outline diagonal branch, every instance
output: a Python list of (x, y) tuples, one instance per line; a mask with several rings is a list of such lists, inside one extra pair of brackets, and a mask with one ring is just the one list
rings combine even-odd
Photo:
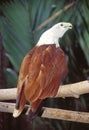
[(55, 19), (63, 13), (63, 11), (65, 11), (72, 7), (75, 3), (76, 2), (73, 2), (69, 4), (64, 7), (64, 9), (61, 9), (49, 18), (35, 29), (33, 32), (34, 33), (40, 30), (44, 27)]

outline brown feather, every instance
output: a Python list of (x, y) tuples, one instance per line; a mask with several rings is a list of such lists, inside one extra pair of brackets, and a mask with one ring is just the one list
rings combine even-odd
[(20, 93), (22, 88), (23, 82), (24, 84), (24, 91), (25, 99), (30, 102), (32, 111), (34, 111), (35, 112), (39, 106), (42, 100), (48, 97), (52, 97), (55, 96), (58, 90), (60, 84), (63, 77), (64, 76), (66, 75), (67, 71), (67, 67), (65, 55), (63, 51), (58, 47), (57, 49), (54, 43), (53, 45), (49, 44), (51, 45), (46, 45), (38, 46), (34, 47), (31, 52), (27, 54), (22, 63), (19, 75), (18, 86), (18, 96)]

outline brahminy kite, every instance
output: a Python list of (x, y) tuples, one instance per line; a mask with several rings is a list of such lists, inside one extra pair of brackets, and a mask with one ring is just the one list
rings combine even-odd
[(70, 23), (65, 22), (61, 22), (56, 24), (42, 34), (38, 42), (34, 48), (25, 56), (22, 62), (19, 74), (17, 89), (17, 96), (16, 105), (13, 114), (14, 117), (18, 117), (21, 113), (22, 112), (27, 100), (30, 104), (30, 109), (29, 116), (32, 116), (32, 113), (36, 113), (36, 112), (38, 109), (43, 100), (50, 97), (54, 97), (56, 94), (61, 83), (63, 77), (66, 76), (67, 72), (67, 66), (66, 57), (58, 42), (59, 38), (62, 38), (66, 31), (72, 28), (72, 24)]

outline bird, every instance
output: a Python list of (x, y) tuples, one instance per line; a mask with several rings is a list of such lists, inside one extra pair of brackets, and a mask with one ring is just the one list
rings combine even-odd
[(27, 101), (30, 103), (30, 107), (28, 110), (29, 115), (29, 119), (33, 119), (32, 116), (33, 118), (35, 114), (38, 110), (40, 105), (46, 98), (50, 98), (55, 96), (56, 95), (63, 78), (64, 77), (67, 75), (68, 69), (67, 65), (66, 56), (63, 50), (61, 49), (59, 44), (60, 38), (62, 38), (65, 33), (70, 29), (72, 29), (72, 24), (68, 22), (60, 22), (54, 25), (42, 34), (37, 43), (27, 54), (24, 58), (21, 64), (21, 65), (18, 78), (17, 91), (17, 95), (16, 104), (14, 109), (13, 116), (15, 118), (19, 116), (22, 112)]

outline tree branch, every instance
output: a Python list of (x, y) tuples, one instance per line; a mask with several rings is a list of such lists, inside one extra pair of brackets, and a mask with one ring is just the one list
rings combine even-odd
[[(63, 98), (68, 97), (72, 97), (79, 98), (80, 95), (84, 94), (89, 93), (89, 81), (87, 80), (85, 81), (84, 81), (72, 84), (64, 85), (60, 86), (58, 92), (54, 98), (63, 97)], [(11, 89), (0, 89), (0, 100), (12, 100), (16, 99), (16, 90), (18, 89), (14, 88), (9, 88)]]
[(55, 98), (58, 97), (64, 97), (62, 98), (68, 97), (72, 97), (79, 98), (80, 95), (89, 93), (89, 82), (87, 79), (86, 81), (78, 82), (73, 84), (63, 85), (65, 86), (60, 86), (58, 91), (55, 97)]
[(89, 123), (89, 113), (85, 112), (81, 112), (75, 111), (65, 110), (53, 108), (46, 108), (42, 115), (43, 118), (58, 119), (69, 121), (79, 122), (84, 123)]
[[(44, 107), (44, 111), (42, 115), (43, 118), (58, 119), (69, 121), (72, 121), (84, 123), (89, 123), (89, 113), (85, 112), (80, 112), (65, 110), (53, 108), (50, 108)], [(0, 102), (0, 111), (3, 112), (13, 113), (14, 108), (15, 104), (14, 103), (10, 103)], [(27, 110), (28, 106), (28, 105), (25, 106)]]
[(64, 9), (61, 9), (49, 18), (35, 29), (33, 32), (34, 33), (40, 30), (52, 21), (58, 17), (64, 12), (62, 11), (65, 11), (72, 7), (75, 3), (76, 2), (73, 2), (69, 4), (64, 7)]
[(12, 100), (16, 99), (16, 94), (17, 88), (10, 88), (8, 89), (0, 89), (0, 100)]
[[(65, 110), (53, 108), (44, 108), (44, 111), (42, 115), (43, 118), (60, 119), (70, 121), (80, 122), (85, 123), (89, 123), (89, 113), (84, 112), (80, 112)], [(72, 97), (79, 98), (80, 95), (83, 94), (89, 93), (89, 81), (87, 80), (85, 81), (84, 81), (72, 84), (60, 86), (58, 92), (54, 98), (61, 97)], [(14, 88), (12, 89), (0, 89), (0, 100), (9, 100), (16, 99), (16, 90), (18, 89)], [(10, 103), (0, 102), (0, 112), (5, 112), (12, 113), (15, 105), (14, 103)], [(25, 107), (27, 110), (28, 105), (26, 105)]]

